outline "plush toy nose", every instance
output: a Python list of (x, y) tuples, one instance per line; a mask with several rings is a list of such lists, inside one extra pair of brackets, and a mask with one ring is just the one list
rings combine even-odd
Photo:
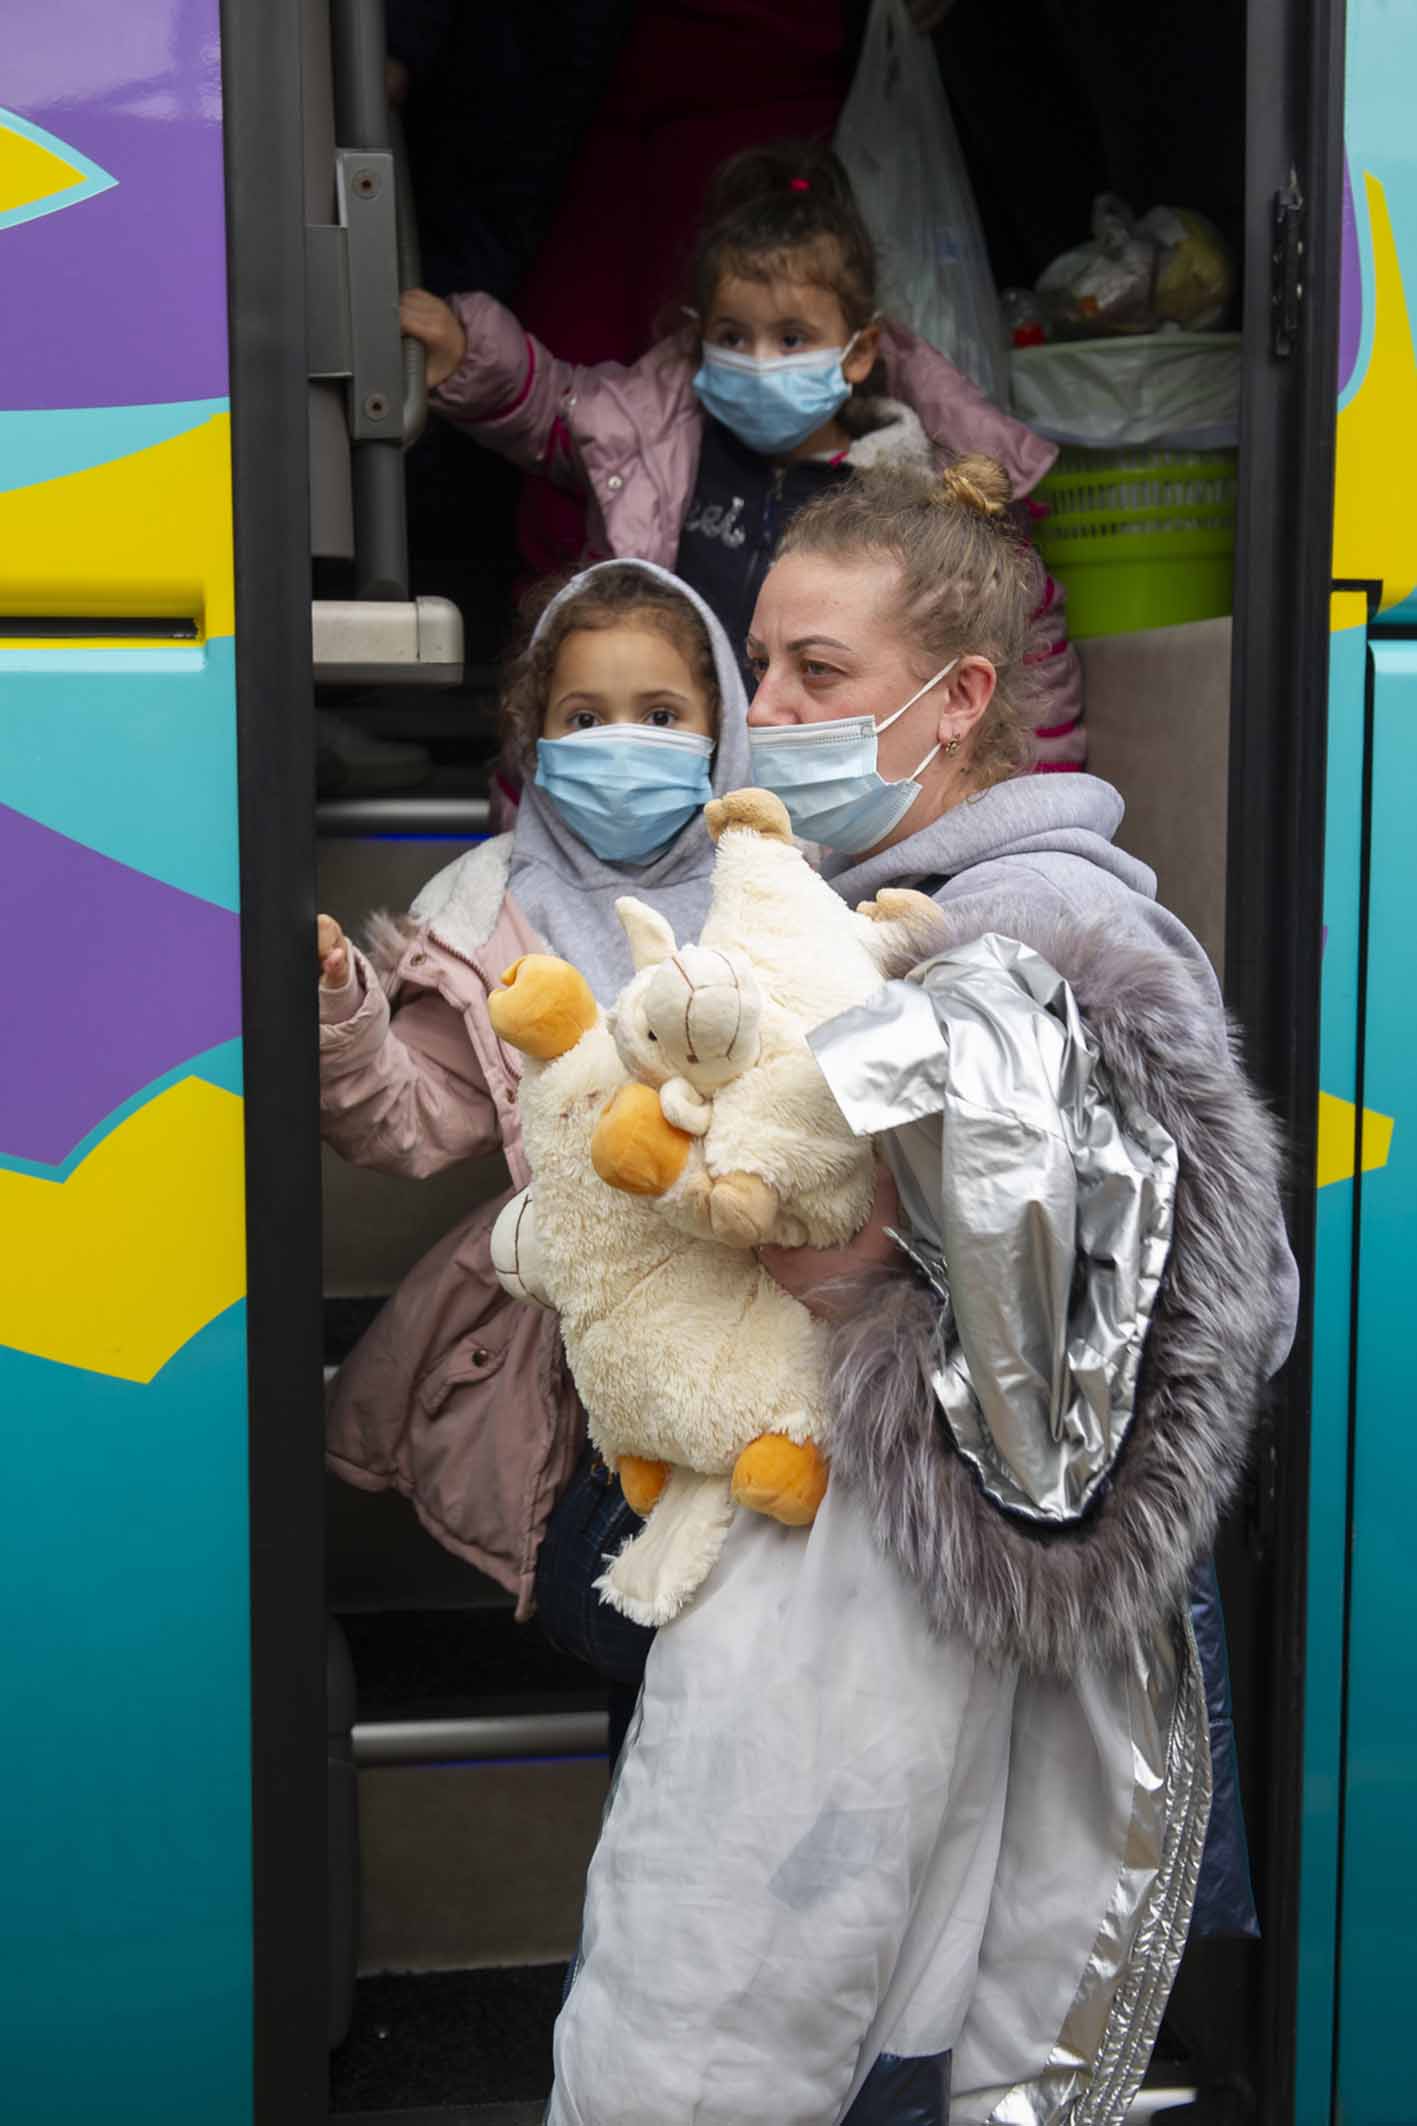
[(742, 996), (736, 984), (694, 988), (688, 995), (685, 1017), (685, 1028), (690, 1061), (732, 1061), (743, 1030), (744, 1017)]
[(649, 1023), (659, 1039), (686, 1068), (731, 1064), (736, 1069), (746, 1068), (755, 1058), (756, 999), (748, 995), (732, 962), (721, 953), (682, 951), (672, 956), (658, 972), (647, 1000)]

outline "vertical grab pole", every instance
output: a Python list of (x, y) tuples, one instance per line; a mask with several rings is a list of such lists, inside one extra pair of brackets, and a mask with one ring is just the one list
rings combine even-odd
[[(397, 255), (400, 290), (422, 284), (421, 254), (404, 131), (399, 111), (390, 108), (388, 115), (394, 155)], [(426, 350), (421, 342), (411, 336), (404, 336), (402, 349), (404, 390), (402, 446), (408, 450), (423, 434), (427, 418)]]
[[(392, 406), (393, 426), (389, 434), (360, 435), (360, 409), (351, 403), (351, 461), (356, 587), (358, 598), (406, 601), (409, 590), (401, 402)], [(337, 144), (340, 149), (388, 155), (393, 148), (385, 84), (386, 35), (383, 0), (333, 0), (331, 18)], [(367, 400), (362, 410), (373, 421), (388, 420), (390, 408), (377, 412)]]

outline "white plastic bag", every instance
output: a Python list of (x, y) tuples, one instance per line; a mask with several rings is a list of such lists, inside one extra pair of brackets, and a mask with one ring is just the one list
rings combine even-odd
[(859, 66), (836, 132), (835, 147), (849, 173), (866, 223), (881, 253), (883, 309), (937, 347), (999, 406), (1008, 403), (1007, 341), (978, 214), (931, 43), (912, 27), (903, 0), (873, 0)]
[(1017, 350), (1011, 359), (1013, 411), (1036, 432), (1061, 443), (1100, 449), (1139, 447), (1210, 450), (1236, 447), (1238, 432), (1243, 343), (1239, 334), (1167, 332), (1145, 337), (1066, 342)]

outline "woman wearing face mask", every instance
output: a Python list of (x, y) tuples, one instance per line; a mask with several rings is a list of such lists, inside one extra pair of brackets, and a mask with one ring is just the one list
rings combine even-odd
[[(961, 452), (988, 451), (1008, 469), (1021, 527), (1028, 523), (1026, 497), (1052, 465), (1057, 450), (989, 401), (941, 353), (878, 311), (876, 256), (844, 170), (827, 148), (790, 142), (744, 152), (723, 165), (710, 183), (683, 308), (690, 321), (633, 364), (570, 365), (555, 358), (489, 296), (406, 294), (402, 328), (427, 344), (433, 405), (492, 449), (590, 497), (590, 549), (662, 561), (699, 590), (740, 646), (777, 542), (799, 508), (861, 468), (888, 463), (932, 467)], [(1067, 637), (1063, 594), (1029, 550), (1030, 603), (1040, 618), (1032, 686), (1036, 765), (1075, 768), (1086, 758), (1080, 665)]]
[[(745, 699), (735, 659), (715, 618), (694, 594), (657, 566), (610, 562), (539, 594), (529, 641), (511, 665), (502, 705), (508, 750), (527, 781), (514, 830), (460, 856), (428, 882), (405, 919), (375, 918), (367, 954), (353, 949), (332, 917), (319, 917), (322, 1136), (351, 1163), (415, 1177), (501, 1149), (515, 1190), (528, 1182), (515, 1100), (521, 1060), (492, 1034), (486, 1001), (505, 968), (526, 951), (552, 951), (574, 960), (607, 1004), (633, 971), (613, 902), (627, 892), (651, 897), (684, 936), (694, 936), (707, 909), (713, 851), (700, 815), (710, 795), (746, 780)], [(553, 1318), (506, 1298), (491, 1268), (489, 1235), (505, 1195), (482, 1206), (415, 1267), (341, 1368), (331, 1390), (326, 1437), (331, 1467), (360, 1487), (402, 1489), (437, 1540), (513, 1592), (521, 1618), (537, 1607), (553, 1636), (629, 1689), (611, 1703), (617, 1732), (633, 1699), (649, 1635), (597, 1602), (592, 1590), (601, 1562), (637, 1526), (607, 1473), (593, 1464)]]
[(834, 1324), (833, 1475), (813, 1528), (791, 1532), (739, 1517), (702, 1597), (657, 1637), (588, 1890), (582, 1958), (558, 2026), (551, 2126), (807, 2126), (1123, 2120), (1141, 2078), (1189, 1927), (1252, 1927), (1222, 1699), (1209, 1705), (1191, 1606), (1219, 1516), (1235, 1496), (1257, 1398), (1290, 1344), (1297, 1286), (1279, 1210), (1275, 1134), (1232, 1056), (1213, 973), (1183, 927), (1155, 902), (1152, 874), (1112, 846), (1121, 800), (1091, 777), (1026, 777), (1031, 630), (1028, 563), (1006, 521), (1007, 479), (978, 458), (944, 474), (868, 474), (799, 514), (761, 591), (751, 631), (753, 780), (781, 794), (800, 834), (827, 843), (826, 872), (853, 903), (897, 884), (931, 891), (940, 911), (938, 950), (911, 975), (812, 1037), (825, 1077), (852, 1125), (878, 1136), (887, 1174), (868, 1230), (841, 1255), (772, 1252), (774, 1274)]

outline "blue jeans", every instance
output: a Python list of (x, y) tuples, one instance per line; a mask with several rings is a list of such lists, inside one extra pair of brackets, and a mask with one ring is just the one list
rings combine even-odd
[(610, 1731), (609, 1762), (615, 1764), (637, 1699), (653, 1631), (632, 1621), (602, 1601), (594, 1586), (606, 1563), (642, 1524), (626, 1502), (617, 1480), (587, 1444), (571, 1480), (548, 1521), (537, 1563), (536, 1594), (539, 1621), (554, 1645), (586, 1663), (606, 1681), (609, 1691)]

